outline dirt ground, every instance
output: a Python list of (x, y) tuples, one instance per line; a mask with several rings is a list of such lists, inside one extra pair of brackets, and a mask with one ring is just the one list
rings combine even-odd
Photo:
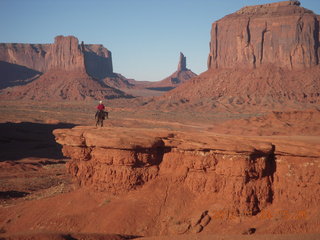
[[(45, 201), (74, 193), (78, 197), (83, 197), (87, 194), (79, 193), (78, 187), (73, 184), (70, 176), (66, 172), (65, 165), (68, 160), (61, 154), (61, 147), (55, 141), (52, 131), (59, 128), (71, 128), (77, 125), (95, 126), (94, 118), (96, 102), (52, 102), (0, 101), (0, 212), (9, 207), (15, 206), (19, 209), (30, 204), (34, 201), (43, 199)], [(167, 112), (140, 108), (135, 101), (127, 100), (109, 100), (105, 102), (109, 114), (109, 119), (105, 121), (105, 126), (112, 127), (122, 127), (161, 128), (178, 131), (205, 131), (242, 136), (254, 136), (258, 138), (262, 136), (276, 139), (283, 142), (287, 138), (297, 137), (308, 144), (320, 144), (320, 113), (316, 108), (303, 111), (293, 111), (284, 113), (266, 112), (191, 112)], [(256, 239), (260, 240), (267, 239), (281, 240), (286, 239), (320, 239), (320, 228), (316, 233), (292, 234), (214, 235), (196, 234), (173, 236), (165, 236), (143, 237), (137, 239), (197, 239), (201, 240), (214, 239)], [(126, 235), (87, 234), (59, 233), (20, 233), (9, 231), (2, 227), (6, 222), (0, 222), (0, 239), (7, 239), (132, 239), (140, 236)], [(91, 207), (101, 203), (101, 195), (91, 196), (96, 201), (90, 200)], [(13, 221), (7, 219), (1, 218), (0, 221)], [(55, 211), (53, 208), (46, 211)], [(67, 201), (69, 197), (64, 197)]]

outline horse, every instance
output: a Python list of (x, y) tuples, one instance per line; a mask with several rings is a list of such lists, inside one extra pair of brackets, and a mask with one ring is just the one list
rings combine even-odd
[(108, 120), (108, 112), (107, 112), (103, 110), (98, 110), (100, 111), (97, 111), (95, 115), (96, 123), (96, 128), (99, 124), (102, 128), (103, 126), (103, 119), (104, 121), (107, 117)]

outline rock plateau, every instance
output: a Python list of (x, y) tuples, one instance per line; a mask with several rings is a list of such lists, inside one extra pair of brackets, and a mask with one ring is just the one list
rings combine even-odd
[[(95, 129), (91, 127), (76, 127), (72, 129), (60, 129), (54, 130), (57, 142), (63, 145), (63, 154), (71, 158), (67, 165), (68, 171), (79, 185), (95, 191), (108, 193), (123, 196), (132, 196), (130, 193), (139, 195), (134, 205), (138, 207), (144, 197), (150, 200), (148, 211), (142, 211), (134, 217), (135, 222), (145, 221), (149, 218), (154, 219), (159, 225), (152, 228), (153, 233), (146, 231), (150, 234), (187, 233), (202, 231), (204, 227), (208, 233), (216, 227), (210, 224), (210, 219), (217, 221), (222, 213), (224, 219), (236, 219), (242, 216), (262, 216), (269, 209), (280, 218), (282, 209), (289, 215), (301, 208), (311, 219), (312, 211), (316, 209), (320, 191), (319, 184), (319, 177), (320, 149), (315, 138), (307, 141), (297, 138), (290, 138), (254, 137), (248, 138), (213, 134), (204, 132), (190, 132), (186, 133), (157, 129), (159, 130), (112, 128)], [(156, 209), (160, 208), (160, 212), (153, 210), (152, 203), (154, 198), (164, 199), (158, 203)], [(287, 224), (300, 228), (304, 221), (288, 221)], [(308, 231), (319, 227), (317, 221), (310, 221)], [(172, 223), (180, 219), (180, 224)], [(183, 210), (179, 204), (185, 205)], [(141, 198), (143, 191), (146, 196)], [(273, 231), (279, 231), (278, 227)], [(183, 201), (188, 199), (187, 204)], [(117, 215), (117, 219), (122, 217)]]

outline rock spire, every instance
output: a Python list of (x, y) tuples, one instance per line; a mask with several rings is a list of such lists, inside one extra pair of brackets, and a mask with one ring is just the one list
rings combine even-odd
[(186, 65), (186, 58), (182, 52), (180, 52), (180, 57), (178, 67), (178, 72), (187, 70)]

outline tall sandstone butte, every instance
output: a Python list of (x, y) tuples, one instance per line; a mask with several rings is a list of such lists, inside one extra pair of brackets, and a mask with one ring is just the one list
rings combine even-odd
[(53, 44), (33, 44), (11, 43), (0, 43), (0, 61), (1, 61), (22, 66), (44, 73), (50, 70), (57, 70), (86, 72), (91, 76), (95, 78), (100, 79), (113, 74), (112, 59), (111, 52), (105, 48), (100, 44), (84, 44), (83, 41), (80, 45), (77, 38), (73, 36), (56, 36)]
[[(99, 44), (80, 44), (77, 38), (73, 36), (56, 36), (54, 44), (0, 44), (0, 87), (5, 89), (1, 90), (0, 99), (21, 99), (44, 100), (74, 100), (99, 99), (123, 97), (128, 97), (121, 91), (113, 88), (100, 81), (102, 79), (113, 74), (111, 54), (106, 48)], [(25, 85), (23, 86), (16, 86), (13, 88), (5, 88), (13, 85)]]
[(319, 23), (320, 17), (311, 11), (301, 7), (299, 1), (285, 1), (281, 2), (262, 5), (244, 7), (235, 13), (228, 15), (212, 24), (210, 50), (208, 61), (208, 68), (228, 68), (232, 67), (253, 68), (265, 65), (272, 64), (290, 69), (301, 69), (311, 67), (319, 64), (319, 57), (320, 53), (319, 42)]
[(209, 109), (234, 111), (243, 110), (254, 111), (264, 109), (280, 110), (313, 107), (320, 102), (319, 27), (320, 16), (300, 6), (300, 1), (285, 1), (275, 3), (245, 7), (236, 12), (226, 16), (212, 24), (210, 47), (208, 62), (208, 70), (163, 96), (158, 103), (150, 102), (151, 107), (158, 104), (158, 107), (168, 109), (196, 109), (205, 111)]

